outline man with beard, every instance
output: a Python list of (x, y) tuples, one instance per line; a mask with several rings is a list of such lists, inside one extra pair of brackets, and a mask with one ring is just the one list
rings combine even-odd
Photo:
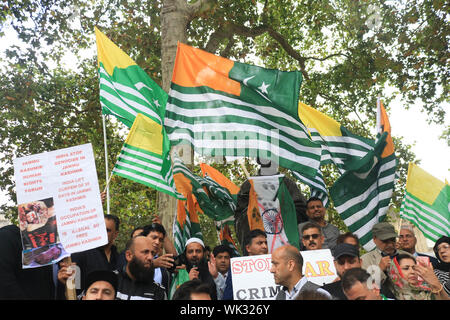
[(129, 240), (127, 244), (126, 255), (127, 264), (125, 270), (119, 271), (118, 278), (118, 286), (116, 298), (119, 300), (166, 300), (167, 297), (164, 289), (154, 282), (154, 269), (152, 261), (153, 257), (151, 240), (144, 236), (138, 236)]
[(215, 281), (213, 277), (210, 273), (207, 260), (205, 256), (205, 246), (202, 240), (194, 237), (189, 239), (186, 243), (184, 252), (186, 264), (186, 271), (189, 273), (189, 280), (198, 279), (205, 283), (209, 286), (211, 292), (210, 295), (213, 300), (217, 300), (218, 295)]

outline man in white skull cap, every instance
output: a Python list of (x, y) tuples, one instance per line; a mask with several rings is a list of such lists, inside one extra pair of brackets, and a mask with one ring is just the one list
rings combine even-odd
[[(185, 245), (185, 249), (184, 253), (186, 264), (186, 271), (189, 273), (189, 280), (198, 279), (207, 284), (208, 284), (211, 289), (211, 297), (213, 300), (217, 300), (217, 287), (213, 275), (211, 275), (205, 250), (205, 246), (203, 241), (198, 238), (195, 237), (188, 239)], [(212, 270), (215, 268), (212, 266)], [(217, 274), (216, 277), (217, 280)]]

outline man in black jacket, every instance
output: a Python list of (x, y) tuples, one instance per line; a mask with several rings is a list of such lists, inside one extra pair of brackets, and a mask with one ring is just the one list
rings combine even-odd
[(167, 297), (164, 289), (154, 282), (154, 269), (152, 261), (154, 257), (152, 251), (151, 240), (144, 236), (137, 236), (137, 237), (130, 239), (127, 244), (126, 255), (127, 264), (125, 269), (118, 272), (118, 285), (116, 297), (119, 300), (166, 300)]
[(18, 227), (14, 225), (9, 225), (4, 227), (0, 228), (0, 300), (5, 299), (33, 299), (46, 300), (55, 299), (55, 284), (53, 278), (53, 265), (36, 268), (22, 269), (22, 245), (20, 231)]
[(81, 288), (77, 288), (77, 294), (79, 294), (86, 289), (86, 283), (87, 275), (92, 272), (98, 270), (113, 271), (118, 269), (119, 254), (115, 245), (114, 244), (119, 232), (120, 220), (115, 215), (105, 215), (105, 224), (108, 237), (108, 243), (104, 246), (81, 252), (71, 254), (72, 262), (79, 266), (81, 279)]

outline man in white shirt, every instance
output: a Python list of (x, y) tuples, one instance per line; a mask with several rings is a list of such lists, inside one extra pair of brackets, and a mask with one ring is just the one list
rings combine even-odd
[(283, 287), (276, 296), (276, 300), (296, 300), (300, 293), (308, 290), (320, 292), (325, 295), (331, 300), (331, 295), (326, 291), (320, 288), (320, 286), (308, 281), (306, 277), (303, 277), (302, 271), (303, 259), (298, 249), (291, 245), (284, 245), (274, 250), (272, 254), (272, 265), (270, 271), (274, 276), (275, 283), (278, 285), (282, 285)]

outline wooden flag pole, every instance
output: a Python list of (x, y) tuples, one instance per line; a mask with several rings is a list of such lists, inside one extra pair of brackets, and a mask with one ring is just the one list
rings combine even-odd
[(241, 167), (243, 170), (247, 178), (251, 177), (250, 176), (245, 166), (245, 160), (242, 158), (238, 160), (238, 161), (241, 166)]

